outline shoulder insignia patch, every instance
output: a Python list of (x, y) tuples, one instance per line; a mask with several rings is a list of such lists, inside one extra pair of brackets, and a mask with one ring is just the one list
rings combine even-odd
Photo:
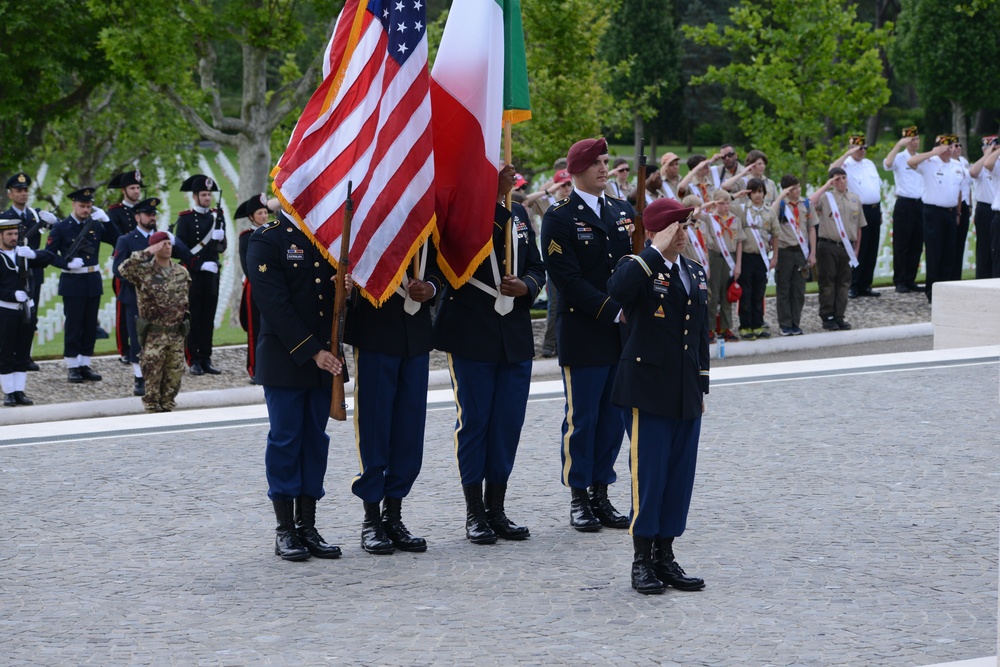
[(560, 208), (568, 203), (569, 199), (568, 197), (558, 201), (552, 205), (553, 210)]
[(549, 255), (556, 254), (562, 254), (562, 248), (555, 240), (551, 240), (549, 245), (547, 251)]
[(263, 233), (271, 229), (273, 229), (279, 226), (279, 222), (277, 220), (273, 220), (266, 223), (257, 229), (254, 233), (258, 232)]
[(665, 317), (665, 313), (661, 304), (654, 313), (654, 316), (659, 318), (663, 318)]
[(188, 209), (190, 210), (185, 210), (178, 213), (178, 217), (186, 215), (189, 215), (194, 213), (193, 209)]
[(260, 264), (258, 267), (258, 272), (261, 273), (266, 273), (267, 269), (267, 265), (265, 264)]

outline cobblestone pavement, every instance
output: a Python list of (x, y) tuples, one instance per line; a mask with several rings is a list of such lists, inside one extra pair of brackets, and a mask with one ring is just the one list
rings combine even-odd
[[(680, 563), (709, 582), (703, 592), (641, 597), (629, 588), (630, 542), (624, 530), (583, 535), (568, 528), (569, 493), (560, 486), (557, 435), (563, 406), (559, 396), (532, 399), (508, 497), (510, 515), (533, 530), (529, 542), (476, 546), (464, 540), (462, 499), (450, 436), (455, 408), (444, 403), (430, 407), (424, 469), (403, 509), (410, 529), (429, 538), (427, 553), (368, 556), (358, 547), (361, 507), (348, 488), (357, 467), (351, 423), (329, 423), (332, 443), (326, 498), (320, 503), (318, 523), (326, 537), (346, 549), (340, 561), (282, 562), (272, 554), (273, 520), (265, 494), (262, 456), (266, 425), (262, 420), (51, 442), (0, 444), (0, 656), (4, 665), (431, 665), (922, 665), (994, 654), (997, 624), (998, 370), (996, 362), (715, 385), (709, 396), (689, 530), (675, 545)], [(627, 456), (621, 455), (612, 496), (619, 508), (628, 509)]]

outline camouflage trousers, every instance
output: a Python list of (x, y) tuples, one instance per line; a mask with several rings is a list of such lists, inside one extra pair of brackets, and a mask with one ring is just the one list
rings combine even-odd
[(185, 337), (178, 333), (151, 332), (147, 336), (140, 358), (140, 365), (145, 381), (145, 394), (142, 398), (146, 412), (168, 412), (175, 407), (174, 400), (180, 388), (185, 366), (184, 357)]

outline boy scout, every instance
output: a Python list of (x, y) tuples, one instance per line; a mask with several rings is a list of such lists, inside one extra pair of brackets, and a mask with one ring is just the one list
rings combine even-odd
[(781, 179), (782, 192), (773, 207), (777, 214), (780, 231), (778, 238), (779, 254), (775, 272), (777, 311), (780, 333), (784, 336), (804, 334), (799, 326), (806, 288), (806, 272), (816, 264), (816, 227), (818, 220), (808, 200), (801, 200), (801, 187), (795, 175), (786, 174)]
[(825, 330), (846, 330), (852, 328), (845, 318), (853, 267), (858, 265), (858, 252), (863, 228), (866, 224), (860, 199), (848, 190), (846, 172), (840, 167), (830, 169), (828, 181), (811, 195), (809, 199), (819, 219), (816, 252), (816, 260), (819, 273), (819, 315)]

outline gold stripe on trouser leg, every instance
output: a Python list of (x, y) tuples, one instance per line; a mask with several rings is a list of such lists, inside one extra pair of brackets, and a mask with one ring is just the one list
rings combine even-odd
[(633, 513), (632, 520), (629, 527), (629, 534), (633, 536), (633, 526), (638, 515), (639, 511), (639, 487), (638, 464), (638, 442), (639, 420), (639, 412), (637, 408), (632, 408), (632, 423), (630, 441), (630, 473), (632, 485), (632, 509)]
[(359, 466), (359, 474), (352, 479), (352, 485), (358, 481), (364, 472), (364, 464), (361, 453), (360, 446), (359, 409), (359, 383), (358, 379), (359, 357), (359, 351), (356, 347), (352, 347), (355, 365), (355, 381), (353, 395), (354, 407), (353, 418), (355, 433), (355, 443)]
[(564, 383), (567, 408), (566, 418), (567, 422), (567, 431), (563, 438), (563, 453), (565, 461), (563, 469), (563, 481), (564, 485), (569, 486), (569, 475), (572, 465), (572, 460), (570, 446), (570, 439), (575, 430), (573, 419), (574, 419), (573, 397), (571, 375), (570, 367), (564, 366), (562, 369), (564, 376)]
[(452, 383), (454, 396), (457, 412), (457, 424), (454, 433), (454, 448), (456, 464), (461, 479), (461, 472), (458, 454), (459, 439), (458, 437), (460, 432), (464, 427), (462, 406), (459, 400), (457, 376), (453, 364), (453, 354), (449, 352), (447, 353), (448, 366)]

